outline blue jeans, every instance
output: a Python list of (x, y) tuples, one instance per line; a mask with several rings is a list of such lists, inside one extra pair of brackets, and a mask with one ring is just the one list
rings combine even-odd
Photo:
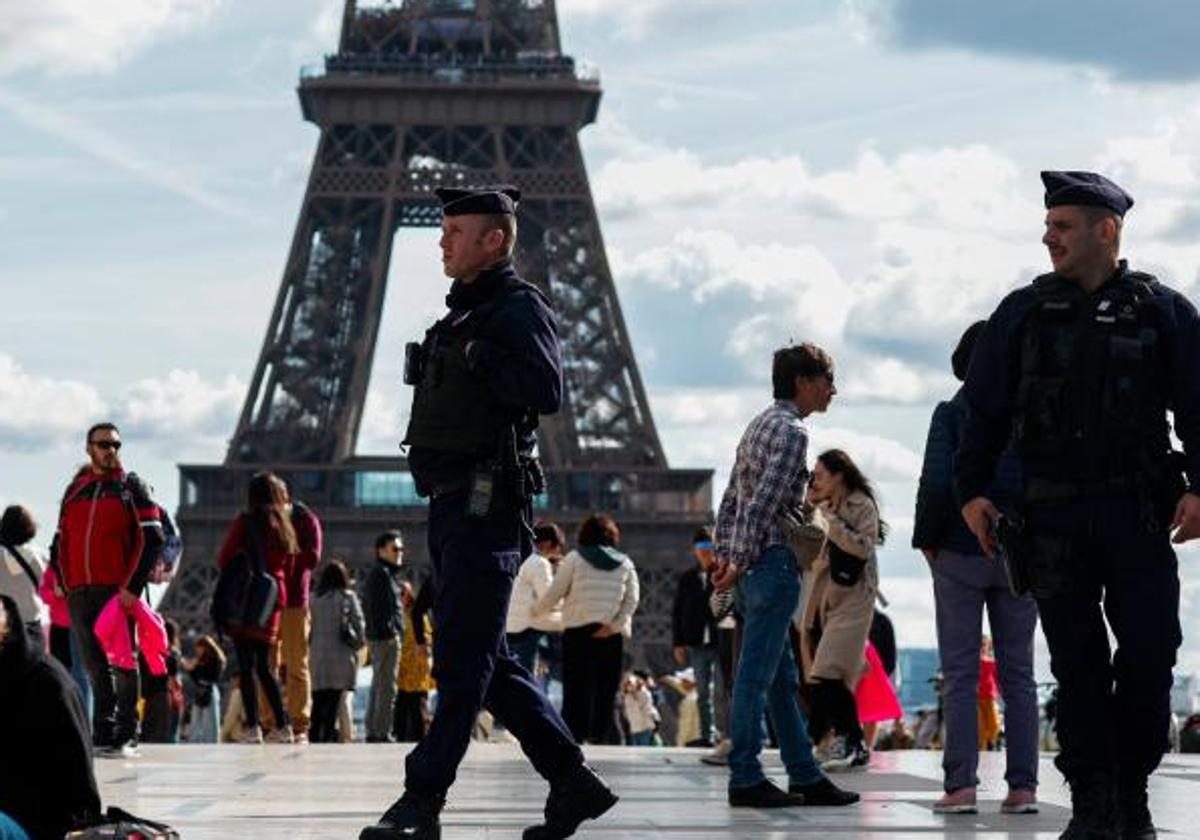
[(653, 742), (654, 730), (646, 730), (641, 732), (630, 733), (628, 742), (630, 746), (652, 746)]
[(770, 546), (742, 576), (735, 595), (737, 605), (744, 620), (741, 653), (734, 682), (731, 718), (730, 789), (754, 786), (765, 779), (759, 757), (762, 747), (764, 706), (769, 710), (790, 784), (811, 784), (824, 776), (815, 762), (805, 720), (798, 702), (798, 674), (788, 635), (788, 628), (799, 600), (800, 580), (792, 552), (784, 546)]
[(715, 742), (717, 738), (713, 723), (714, 716), (713, 693), (717, 662), (717, 651), (715, 647), (701, 646), (688, 646), (688, 660), (693, 669), (696, 683), (700, 726), (700, 738)]

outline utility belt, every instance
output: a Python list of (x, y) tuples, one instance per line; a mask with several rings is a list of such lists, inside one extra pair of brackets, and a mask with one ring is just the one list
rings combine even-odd
[[(1087, 482), (1058, 482), (1037, 478), (1027, 479), (1025, 500), (1027, 507), (1043, 507), (1067, 503), (1125, 496), (1137, 503), (1142, 524), (1150, 534), (1167, 534), (1175, 507), (1186, 489), (1181, 453), (1171, 453), (1166, 458), (1144, 459), (1144, 468), (1134, 474)], [(1042, 534), (1035, 531), (1020, 517), (1006, 517), (997, 522), (996, 536), (1008, 568), (1010, 587), (1018, 597), (1030, 594), (1038, 598), (1048, 598), (1070, 592), (1081, 577), (1088, 547), (1078, 538)]]
[(497, 459), (491, 459), (478, 463), (469, 477), (437, 484), (430, 489), (429, 496), (434, 500), (463, 492), (467, 493), (467, 517), (481, 519), (522, 511), (533, 498), (546, 492), (545, 474), (539, 458), (526, 456), (518, 456), (515, 464)]

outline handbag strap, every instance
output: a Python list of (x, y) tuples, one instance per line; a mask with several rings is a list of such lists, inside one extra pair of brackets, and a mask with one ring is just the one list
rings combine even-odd
[(31, 581), (36, 590), (40, 585), (40, 581), (37, 575), (31, 566), (17, 548), (7, 543), (0, 543), (0, 544), (7, 552), (15, 557), (17, 561)]
[(248, 544), (247, 552), (255, 571), (266, 575), (266, 551), (258, 523), (252, 514), (245, 514), (245, 540)]

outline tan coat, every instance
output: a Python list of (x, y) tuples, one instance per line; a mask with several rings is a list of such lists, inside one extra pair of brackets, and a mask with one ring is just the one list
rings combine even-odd
[(841, 679), (852, 692), (866, 667), (865, 647), (873, 616), (878, 583), (878, 574), (875, 548), (878, 543), (879, 517), (875, 503), (863, 493), (855, 492), (848, 495), (835, 512), (823, 504), (822, 509), (828, 521), (828, 539), (850, 554), (866, 560), (867, 564), (857, 582), (848, 588), (832, 582), (827, 546), (819, 555), (812, 568), (804, 577), (801, 631), (801, 652), (806, 680)]

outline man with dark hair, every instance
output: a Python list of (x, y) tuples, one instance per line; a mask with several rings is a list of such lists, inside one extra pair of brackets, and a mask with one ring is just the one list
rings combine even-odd
[(705, 526), (697, 530), (693, 536), (691, 551), (696, 563), (680, 575), (673, 604), (672, 617), (673, 652), (676, 663), (681, 667), (689, 664), (693, 669), (697, 691), (700, 722), (699, 739), (687, 746), (713, 747), (718, 737), (714, 724), (714, 688), (718, 655), (717, 645), (718, 635), (716, 621), (709, 608), (709, 600), (712, 593), (710, 574), (715, 561), (715, 552), (711, 529)]
[[(517, 569), (532, 548), (529, 525), (532, 498), (542, 491), (541, 469), (533, 455), (539, 416), (558, 412), (562, 398), (561, 354), (554, 314), (545, 294), (520, 278), (511, 260), (520, 191), (512, 187), (480, 189), (446, 188), (435, 190), (443, 209), (441, 248), (444, 273), (454, 281), (446, 300), (449, 312), (427, 332), (424, 342), (407, 347), (405, 382), (416, 387), (406, 440), (409, 465), (419, 493), (429, 498), (429, 548), (433, 583), (434, 673), (440, 699), (429, 732), (406, 758), (405, 794), (385, 812), (378, 825), (364, 829), (359, 840), (430, 839), (440, 836), (439, 815), (467, 747), (479, 711), (485, 706), (517, 739), (538, 772), (551, 783), (543, 824), (527, 828), (524, 840), (556, 840), (572, 835), (580, 823), (605, 813), (617, 799), (587, 765), (564, 722), (528, 672), (508, 651), (505, 632), (508, 603)], [(496, 216), (510, 217), (498, 228)]]
[[(1200, 318), (1192, 302), (1147, 274), (1131, 270), (1119, 255), (1122, 219), (1134, 200), (1111, 180), (1091, 172), (1042, 172), (1046, 209), (1044, 237), (1053, 270), (1007, 296), (992, 315), (978, 342), (963, 389), (968, 410), (955, 465), (955, 488), (963, 517), (986, 556), (997, 554), (997, 531), (1004, 531), (1008, 558), (1036, 599), (1059, 688), (1057, 732), (1062, 749), (1055, 762), (1071, 786), (1073, 815), (1063, 838), (1155, 838), (1146, 785), (1167, 748), (1173, 668), (1180, 643), (1178, 563), (1172, 546), (1200, 537)], [(1007, 527), (988, 488), (1004, 447), (1014, 436), (1023, 471), (1023, 525)], [(1172, 453), (1168, 409), (1185, 452)], [(1118, 646), (1110, 652), (1109, 630)]]
[(5, 818), (12, 819), (31, 840), (59, 839), (70, 829), (94, 820), (100, 813), (101, 803), (92, 767), (92, 755), (87, 719), (74, 681), (64, 668), (26, 637), (22, 618), (12, 598), (0, 595), (0, 743), (4, 758), (0, 762), (0, 836), (12, 836), (5, 833)]
[[(777, 521), (782, 512), (796, 510), (803, 502), (808, 475), (806, 460), (808, 437), (804, 417), (826, 411), (836, 391), (831, 358), (812, 343), (783, 348), (775, 353), (772, 374), (775, 402), (751, 422), (738, 445), (735, 464), (717, 514), (716, 564), (712, 573), (714, 588), (724, 590), (738, 583), (735, 597), (744, 620), (742, 648), (734, 684), (728, 800), (733, 807), (771, 808), (804, 805), (845, 805), (858, 801), (858, 794), (841, 790), (826, 778), (814, 759), (807, 726), (798, 703), (798, 671), (787, 633), (801, 593), (797, 561)], [(786, 793), (765, 777), (760, 761), (763, 712), (768, 705), (790, 782)]]
[[(53, 543), (51, 562), (67, 595), (72, 627), (80, 643), (82, 657), (90, 676), (95, 697), (93, 734), (97, 757), (133, 757), (137, 756), (139, 679), (137, 670), (111, 667), (94, 631), (95, 619), (114, 596), (127, 611), (141, 595), (164, 541), (158, 505), (151, 499), (148, 487), (134, 474), (124, 472), (119, 454), (123, 442), (114, 423), (98, 423), (90, 429), (85, 443), (90, 462), (78, 471), (63, 496), (57, 534)], [(130, 635), (136, 634), (136, 627), (130, 618)]]
[(401, 571), (404, 549), (400, 531), (390, 530), (380, 535), (375, 541), (376, 561), (367, 573), (363, 594), (366, 636), (373, 673), (365, 723), (367, 743), (386, 742), (392, 740), (390, 735), (399, 664), (400, 646), (403, 635), (402, 594), (403, 580)]
[[(858, 801), (858, 794), (841, 790), (826, 778), (812, 756), (812, 744), (798, 700), (799, 677), (788, 634), (801, 591), (797, 561), (779, 525), (779, 515), (802, 505), (808, 477), (808, 434), (803, 422), (807, 415), (826, 411), (837, 391), (833, 383), (833, 360), (813, 343), (776, 350), (771, 371), (775, 402), (750, 422), (739, 444), (728, 486), (716, 516), (716, 564), (713, 570), (713, 587), (725, 590), (737, 582), (738, 611), (744, 616), (742, 649), (733, 686), (732, 749), (730, 756), (730, 804), (739, 808), (786, 808), (793, 805), (845, 805)], [(788, 777), (788, 791), (782, 791), (765, 776), (758, 756), (762, 749), (762, 714), (768, 705)]]

